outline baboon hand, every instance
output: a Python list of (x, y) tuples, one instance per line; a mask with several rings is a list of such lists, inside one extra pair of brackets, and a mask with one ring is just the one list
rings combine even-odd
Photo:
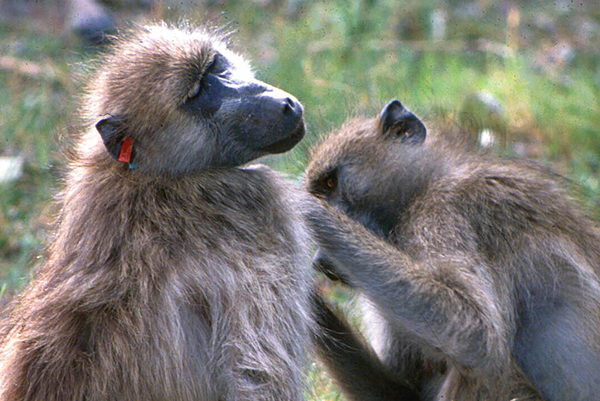
[(310, 196), (304, 210), (304, 217), (315, 241), (319, 248), (313, 259), (313, 267), (318, 271), (322, 272), (329, 278), (335, 281), (340, 281), (345, 284), (349, 285), (348, 275), (345, 264), (338, 259), (338, 253), (344, 249), (348, 249), (347, 245), (357, 231), (352, 227), (358, 224), (321, 199)]
[(307, 200), (304, 210), (304, 217), (318, 246), (321, 248), (323, 256), (329, 254), (328, 250), (335, 246), (338, 242), (343, 241), (343, 236), (341, 229), (343, 224), (342, 221), (345, 217), (339, 212), (323, 200), (310, 196)]

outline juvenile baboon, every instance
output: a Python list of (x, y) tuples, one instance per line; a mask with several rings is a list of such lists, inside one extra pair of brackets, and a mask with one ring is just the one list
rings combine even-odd
[(304, 136), (303, 108), (293, 96), (255, 79), (245, 61), (228, 49), (218, 34), (198, 28), (155, 25), (141, 28), (119, 42), (104, 59), (91, 82), (85, 114), (91, 128), (77, 139), (60, 199), (61, 206), (47, 258), (26, 290), (12, 305), (3, 326), (0, 356), (0, 400), (90, 401), (95, 400), (301, 400), (308, 325), (310, 261), (302, 219), (294, 206), (302, 192), (265, 166), (238, 167), (262, 155), (289, 150)]
[(353, 120), (315, 149), (307, 171), (307, 187), (314, 197), (305, 214), (320, 248), (314, 264), (358, 290), (368, 300), (365, 325), (376, 355), (342, 318), (317, 297), (313, 303), (322, 333), (315, 338), (318, 351), (350, 400), (404, 399), (441, 400), (550, 400), (554, 401), (597, 400), (600, 393), (600, 228), (577, 207), (567, 192), (566, 180), (531, 162), (507, 160), (473, 153), (428, 133), (423, 123), (396, 100), (388, 104), (378, 118)]

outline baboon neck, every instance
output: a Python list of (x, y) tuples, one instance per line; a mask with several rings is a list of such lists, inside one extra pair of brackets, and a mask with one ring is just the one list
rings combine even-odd
[(388, 175), (390, 182), (379, 183), (378, 187), (384, 192), (376, 192), (374, 197), (365, 204), (365, 208), (368, 212), (368, 217), (365, 225), (384, 237), (389, 239), (396, 236), (398, 232), (402, 232), (407, 221), (414, 212), (414, 208), (418, 208), (421, 201), (431, 189), (447, 175), (455, 161), (447, 157), (442, 153), (425, 147), (401, 154), (395, 161), (393, 166), (387, 167), (397, 173)]
[[(158, 251), (160, 259), (167, 265), (191, 250), (188, 237), (195, 236), (199, 241), (206, 237), (205, 220), (220, 230), (219, 224), (237, 229), (243, 219), (265, 220), (264, 224), (277, 220), (271, 213), (279, 213), (278, 196), (282, 189), (272, 182), (275, 175), (268, 169), (247, 169), (235, 168), (203, 171), (193, 175), (176, 178), (170, 177), (142, 177), (137, 180), (131, 175), (108, 172), (90, 167), (77, 166), (70, 173), (69, 183), (62, 194), (62, 206), (58, 220), (58, 230), (52, 247), (55, 260), (49, 262), (71, 272), (91, 273), (98, 269), (114, 271), (124, 275), (136, 275), (149, 273), (142, 267), (149, 261), (144, 252), (158, 253), (154, 242), (159, 241), (165, 245)], [(269, 213), (260, 216), (257, 205), (264, 207)], [(224, 214), (223, 210), (230, 211), (231, 221), (219, 216)]]

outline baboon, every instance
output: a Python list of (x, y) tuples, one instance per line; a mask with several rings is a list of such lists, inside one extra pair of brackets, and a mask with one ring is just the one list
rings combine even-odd
[(13, 303), (4, 322), (0, 356), (0, 400), (88, 401), (99, 400), (302, 400), (303, 368), (309, 333), (309, 279), (312, 273), (306, 230), (296, 206), (303, 193), (266, 166), (241, 166), (260, 156), (290, 150), (304, 135), (303, 107), (293, 96), (255, 79), (246, 62), (226, 47), (226, 39), (212, 28), (157, 24), (138, 28), (118, 41), (99, 65), (88, 89), (84, 117), (90, 128), (76, 138), (60, 200), (57, 224), (45, 261), (25, 291)]
[(341, 316), (318, 296), (312, 303), (321, 331), (314, 341), (319, 354), (350, 400), (563, 400), (597, 400), (600, 393), (600, 229), (569, 195), (568, 180), (532, 162), (511, 160), (470, 151), (435, 134), (428, 136), (426, 126), (398, 101), (391, 101), (377, 118), (353, 120), (315, 149), (306, 172), (308, 191), (314, 195), (306, 210), (306, 217), (320, 250), (315, 258), (316, 267), (356, 289), (366, 300), (364, 323), (370, 343), (366, 343)]

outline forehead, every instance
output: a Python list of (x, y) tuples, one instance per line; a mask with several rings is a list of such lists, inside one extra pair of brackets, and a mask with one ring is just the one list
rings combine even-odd
[(163, 25), (152, 25), (143, 27), (131, 35), (125, 37), (117, 47), (115, 53), (125, 56), (129, 56), (154, 54), (157, 58), (162, 55), (166, 57), (170, 54), (178, 55), (176, 57), (191, 56), (200, 53), (204, 55), (208, 55), (214, 51), (214, 44), (220, 42), (220, 38), (203, 29), (193, 29), (187, 28), (181, 29), (170, 27)]
[(220, 41), (214, 43), (214, 48), (217, 53), (224, 57), (228, 60), (232, 70), (236, 73), (237, 78), (248, 81), (254, 79), (254, 74), (250, 65), (242, 56), (229, 49), (224, 42)]
[[(203, 75), (214, 59), (219, 54), (228, 60), (225, 64), (229, 72), (241, 79), (252, 79), (252, 72), (247, 62), (228, 48), (225, 39), (220, 35), (205, 29), (188, 27), (178, 28), (160, 24), (142, 27), (121, 38), (102, 61), (88, 90), (96, 99), (89, 101), (92, 114), (102, 114), (118, 112), (124, 113), (153, 107), (155, 113), (168, 113), (184, 102), (188, 91)], [(131, 88), (141, 88), (132, 92)]]
[(160, 64), (167, 68), (181, 68), (206, 63), (212, 60), (215, 55), (219, 54), (227, 59), (232, 69), (243, 75), (252, 76), (252, 71), (247, 61), (241, 56), (230, 50), (223, 36), (204, 28), (178, 27), (173, 27), (165, 25), (150, 25), (142, 28), (127, 37), (114, 48), (113, 57), (132, 62), (142, 66), (147, 65), (150, 69), (153, 65)]
[(354, 119), (347, 123), (339, 130), (330, 135), (313, 149), (307, 169), (307, 177), (310, 179), (316, 179), (320, 176), (332, 171), (341, 164), (363, 163), (368, 160), (377, 158), (378, 149), (382, 139), (377, 134), (377, 128), (376, 119)]

